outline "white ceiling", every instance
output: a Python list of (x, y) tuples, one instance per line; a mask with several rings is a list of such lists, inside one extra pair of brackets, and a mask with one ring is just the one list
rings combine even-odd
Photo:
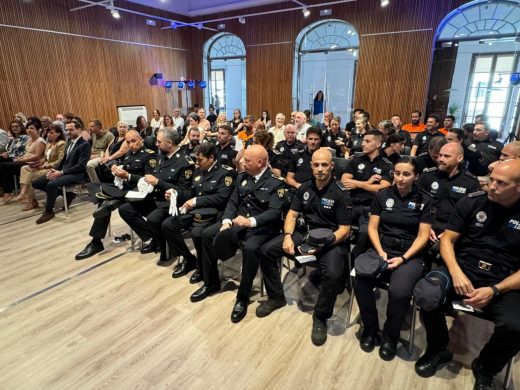
[[(128, 1), (150, 7), (160, 9), (187, 16), (192, 17), (205, 15), (209, 15), (214, 13), (230, 11), (255, 7), (268, 4), (282, 3), (286, 3), (289, 1), (261, 0), (126, 0)], [(115, 5), (125, 8), (121, 1), (115, 0)]]

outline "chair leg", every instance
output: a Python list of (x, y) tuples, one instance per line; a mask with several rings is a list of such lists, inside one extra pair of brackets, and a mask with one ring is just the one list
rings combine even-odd
[(135, 239), (134, 232), (131, 228), (130, 230), (131, 242), (131, 250), (134, 251), (135, 249)]
[(107, 236), (105, 237), (111, 237), (112, 235), (111, 222), (109, 222), (107, 233)]
[(263, 273), (260, 271), (259, 270), (260, 274), (260, 278), (261, 290), (260, 295), (261, 293), (261, 297), (263, 297), (267, 294), (265, 294), (265, 289)]
[(512, 368), (514, 364), (515, 358), (516, 357), (512, 357), (508, 363), (506, 367), (505, 377), (504, 380), (503, 385), (504, 389), (507, 389), (511, 380), (512, 374)]
[(65, 215), (68, 216), (68, 209), (66, 193), (66, 188), (64, 185), (62, 188), (63, 201), (64, 203)]
[(14, 175), (13, 177), (14, 183), (14, 194), (17, 196), (19, 194), (18, 183), (18, 176)]
[(412, 305), (411, 303), (412, 312), (410, 329), (410, 333), (408, 343), (408, 351), (409, 355), (411, 355), (413, 351), (414, 338), (415, 334), (415, 329), (417, 310), (417, 305), (416, 307), (415, 297), (412, 296)]

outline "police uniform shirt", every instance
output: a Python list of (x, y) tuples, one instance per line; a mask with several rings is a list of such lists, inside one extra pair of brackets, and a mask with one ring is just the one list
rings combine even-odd
[(489, 200), (487, 195), (483, 190), (470, 194), (459, 201), (453, 211), (446, 226), (446, 229), (462, 234), (457, 242), (455, 252), (459, 263), (464, 271), (481, 280), (486, 285), (485, 281), (499, 282), (520, 268), (520, 258), (519, 254), (520, 242), (520, 201), (510, 208), (506, 208)]
[(239, 215), (248, 218), (255, 218), (257, 228), (261, 228), (265, 227), (270, 230), (275, 230), (279, 228), (279, 224), (281, 213), (281, 208), (284, 196), (284, 179), (271, 174), (270, 170), (266, 169), (258, 180), (254, 177), (246, 173), (242, 173), (238, 175), (231, 197), (226, 207), (222, 220), (232, 220)]
[(335, 136), (331, 131), (327, 131), (323, 136), (320, 146), (323, 147), (327, 147), (332, 149), (336, 151), (335, 157), (342, 157), (343, 155), (341, 146), (336, 145), (336, 140), (343, 142), (345, 144), (345, 148), (348, 141), (347, 137), (344, 131), (340, 130)]
[(414, 185), (409, 193), (402, 197), (395, 185), (394, 186), (383, 189), (377, 193), (371, 205), (370, 211), (372, 215), (376, 215), (380, 217), (379, 228), (379, 234), (398, 239), (413, 241), (417, 237), (420, 223), (433, 224), (433, 219), (431, 213), (431, 199), (425, 195)]
[(349, 194), (341, 182), (331, 179), (323, 189), (319, 190), (316, 186), (314, 178), (306, 181), (298, 188), (292, 201), (290, 209), (296, 212), (303, 213), (303, 217), (307, 225), (308, 229), (325, 228), (335, 230), (341, 225), (351, 225), (351, 212), (352, 206)]
[(349, 150), (350, 155), (352, 155), (357, 152), (362, 152), (363, 148), (362, 147), (362, 143), (364, 135), (361, 135), (357, 133), (352, 133), (352, 134), (348, 141), (347, 146)]
[(428, 152), (424, 152), (417, 156), (416, 160), (417, 164), (417, 169), (419, 173), (422, 173), (425, 169), (429, 168), (433, 168), (437, 165), (435, 161), (431, 158), (431, 156)]
[(428, 147), (431, 139), (435, 137), (445, 137), (442, 133), (437, 130), (433, 133), (431, 133), (427, 130), (424, 131), (419, 133), (418, 133), (414, 140), (413, 145), (418, 147), (418, 149), (416, 155), (418, 155), (425, 152), (428, 152)]
[(229, 144), (223, 148), (222, 149), (218, 142), (217, 141), (216, 147), (217, 145), (217, 163), (222, 166), (224, 165), (232, 167), (236, 166), (235, 165), (235, 160), (237, 153), (230, 144)]
[(311, 179), (313, 177), (311, 165), (312, 158), (312, 154), (305, 148), (294, 155), (291, 161), (288, 172), (295, 173), (294, 178), (298, 183), (302, 183), (307, 180)]
[(384, 158), (385, 158), (393, 164), (391, 165), (395, 165), (399, 160), (402, 156), (398, 153), (392, 153), (391, 155), (387, 155), (385, 151), (383, 150), (386, 148), (382, 148), (381, 152), (381, 156)]
[(465, 158), (467, 161), (467, 167), (469, 171), (478, 176), (483, 176), (488, 174), (488, 165), (499, 159), (503, 145), (500, 142), (487, 139), (486, 140), (480, 141), (471, 140), (464, 143)]
[(286, 175), (289, 169), (289, 167), (293, 158), (297, 153), (305, 148), (305, 145), (301, 142), (297, 140), (291, 144), (289, 144), (284, 140), (277, 143), (273, 151), (274, 153), (274, 157), (271, 163), (272, 168), (280, 169), (282, 176)]
[(154, 150), (148, 149), (143, 146), (141, 149), (134, 153), (135, 152), (130, 151), (126, 153), (123, 160), (121, 164), (123, 170), (127, 171), (129, 174), (140, 175), (152, 174), (157, 164), (157, 156)]
[(451, 212), (455, 204), (466, 195), (479, 190), (480, 185), (476, 177), (472, 174), (466, 171), (459, 170), (457, 174), (450, 177), (447, 173), (439, 171), (436, 167), (425, 169), (417, 182), (417, 184), (421, 191), (431, 198), (435, 215), (434, 224), (434, 230), (439, 232), (443, 230)]
[(181, 150), (184, 155), (189, 157), (193, 160), (195, 160), (196, 159), (195, 148), (196, 147), (190, 148), (191, 145), (189, 144), (186, 145), (183, 145), (180, 150)]
[(195, 197), (195, 207), (200, 208), (217, 208), (220, 212), (224, 210), (233, 190), (233, 186), (235, 179), (235, 170), (227, 166), (219, 166), (216, 163), (206, 171), (201, 170), (197, 168), (194, 173), (192, 184), (192, 196)]
[[(392, 183), (393, 181), (392, 177), (393, 167), (392, 163), (379, 155), (375, 157), (371, 162), (369, 157), (364, 154), (362, 155), (353, 157), (350, 164), (347, 167), (345, 173), (351, 174), (354, 180), (363, 181), (367, 181), (374, 175), (378, 175), (382, 176), (382, 180)], [(354, 205), (364, 205), (368, 206), (374, 197), (374, 194), (359, 188), (357, 188), (350, 191), (351, 198)]]

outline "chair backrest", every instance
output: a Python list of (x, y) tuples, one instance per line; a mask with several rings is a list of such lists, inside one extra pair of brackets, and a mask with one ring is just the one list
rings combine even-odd
[(351, 162), (351, 160), (345, 158), (337, 157), (333, 157), (333, 161), (335, 165), (333, 170), (333, 174), (336, 179), (340, 180), (343, 173), (344, 173)]

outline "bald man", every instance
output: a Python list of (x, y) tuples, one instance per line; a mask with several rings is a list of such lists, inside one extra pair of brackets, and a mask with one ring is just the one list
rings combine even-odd
[[(468, 194), (479, 190), (480, 186), (476, 177), (472, 174), (463, 170), (461, 165), (464, 159), (464, 152), (460, 143), (451, 142), (444, 145), (439, 151), (437, 159), (437, 167), (425, 168), (417, 183), (421, 191), (432, 199), (434, 213), (434, 221), (430, 235), (430, 245), (435, 244), (441, 237), (450, 214), (458, 200)], [(436, 252), (433, 256), (437, 256)]]
[[(264, 278), (268, 299), (258, 306), (256, 313), (258, 317), (264, 317), (286, 304), (278, 261), (283, 256), (293, 257), (300, 254), (299, 249), (306, 231), (314, 229), (322, 228), (334, 230), (335, 242), (321, 249), (315, 254), (322, 277), (322, 282), (319, 287), (319, 293), (314, 311), (311, 338), (314, 345), (323, 345), (327, 338), (327, 327), (326, 322), (332, 315), (348, 252), (346, 241), (350, 231), (351, 219), (350, 211), (352, 207), (348, 192), (341, 182), (335, 180), (332, 176), (333, 164), (331, 152), (327, 149), (318, 149), (312, 156), (311, 164), (313, 177), (305, 182), (297, 189), (284, 223), (284, 233), (272, 239), (261, 248), (260, 264)], [(306, 226), (296, 228), (298, 216), (302, 214)]]
[(501, 154), (498, 161), (491, 163), (488, 168), (491, 173), (495, 167), (503, 161), (520, 158), (520, 141), (515, 141), (503, 146), (505, 147), (501, 150)]
[(281, 208), (284, 195), (284, 179), (273, 175), (268, 168), (268, 153), (262, 145), (253, 145), (244, 151), (245, 171), (239, 175), (234, 186), (234, 190), (223, 214), (222, 221), (207, 228), (202, 234), (202, 243), (203, 251), (201, 269), (206, 288), (197, 290), (191, 297), (192, 302), (197, 302), (220, 290), (220, 281), (217, 266), (218, 259), (227, 260), (235, 255), (242, 241), (242, 277), (235, 304), (231, 316), (231, 321), (235, 323), (240, 321), (245, 317), (253, 282), (259, 266), (258, 252), (260, 247), (279, 232), (281, 224)]
[[(484, 316), (491, 319), (495, 324), (493, 334), (471, 366), (475, 380), (475, 389), (494, 389), (494, 377), (520, 350), (520, 318), (518, 310), (520, 306), (520, 259), (518, 255), (520, 246), (520, 158), (500, 163), (491, 174), (488, 194), (482, 191), (469, 194), (456, 204), (447, 224), (440, 246), (442, 257), (452, 279), (453, 289), (449, 292), (446, 304), (450, 306), (453, 300), (462, 300), (466, 304), (483, 311)], [(452, 354), (449, 349), (449, 337), (444, 314), (445, 306), (429, 311), (423, 311), (423, 321), (426, 329), (428, 346), (425, 354), (416, 362), (415, 369), (420, 376), (427, 377), (434, 375), (441, 364), (452, 360)]]

